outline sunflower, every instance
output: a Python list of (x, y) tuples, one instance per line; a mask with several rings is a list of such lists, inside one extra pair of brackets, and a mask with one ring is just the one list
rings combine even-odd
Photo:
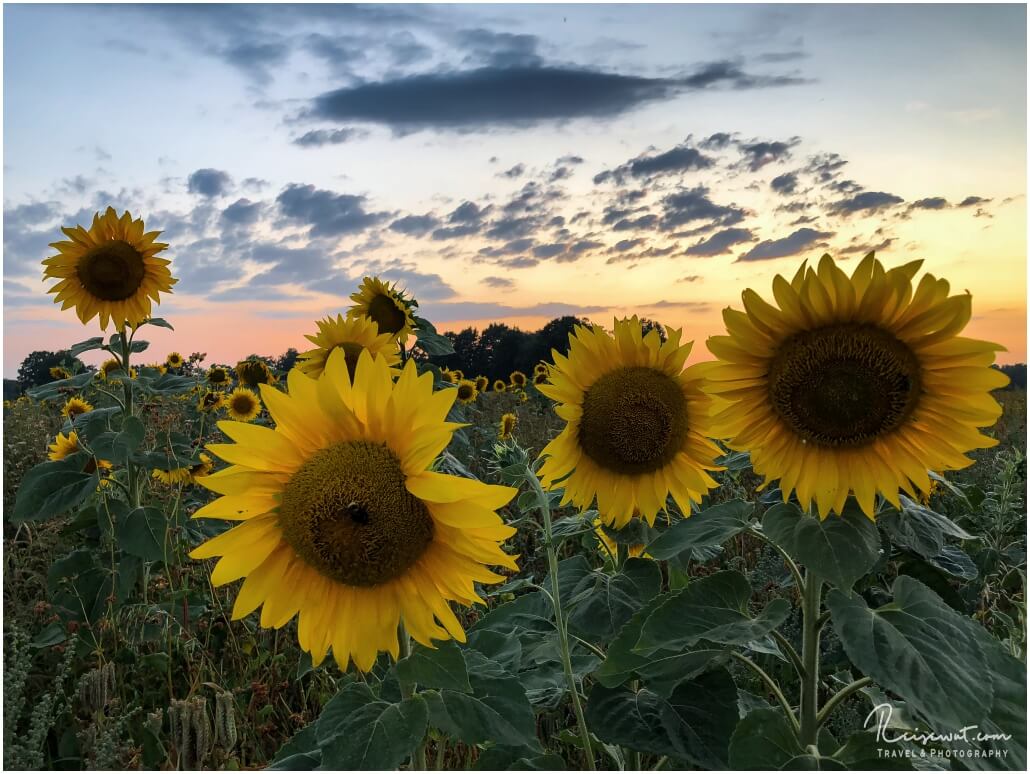
[(191, 468), (157, 469), (152, 470), (152, 477), (169, 486), (172, 486), (189, 483), (191, 479)]
[(478, 392), (475, 383), (466, 379), (460, 379), (457, 384), (457, 399), (459, 403), (466, 405), (473, 403), (478, 398)]
[(478, 393), (482, 393), (486, 392), (489, 386), (489, 379), (484, 376), (477, 376), (474, 382), (476, 389)]
[(213, 470), (213, 459), (207, 454), (203, 452), (199, 454), (199, 462), (188, 469), (193, 482), (198, 483), (200, 479), (210, 475)]
[(185, 362), (180, 353), (176, 352), (172, 352), (167, 355), (165, 363), (168, 368), (175, 369), (182, 368)]
[(107, 380), (113, 375), (120, 371), (124, 371), (121, 362), (116, 359), (112, 358), (107, 360), (106, 360), (99, 366), (98, 373), (101, 379)]
[(56, 294), (54, 303), (61, 303), (64, 310), (74, 306), (79, 319), (84, 324), (99, 315), (101, 329), (105, 330), (112, 321), (116, 327), (126, 322), (134, 326), (151, 316), (152, 302), (160, 303), (160, 292), (172, 293), (171, 288), (177, 281), (167, 268), (170, 261), (155, 256), (169, 245), (155, 241), (160, 231), (146, 232), (142, 218), (134, 220), (127, 210), (120, 218), (110, 206), (103, 215), (96, 213), (92, 225), (88, 230), (80, 226), (61, 229), (69, 240), (49, 244), (59, 253), (44, 260), (44, 279), (59, 279), (47, 292)]
[(528, 402), (528, 394), (524, 391), (519, 391), (518, 396), (519, 394), (519, 402), (524, 403)]
[(359, 289), (349, 297), (355, 302), (355, 306), (348, 311), (348, 318), (364, 317), (376, 323), (379, 332), (389, 334), (403, 344), (414, 329), (414, 319), (410, 309), (410, 303), (403, 292), (396, 290), (394, 284), (382, 281), (376, 277), (365, 277)]
[(459, 369), (451, 369), (450, 373), (453, 379), (453, 383), (457, 384), (457, 382), (465, 378), (463, 371)]
[(815, 271), (803, 264), (790, 283), (780, 275), (773, 280), (774, 307), (749, 288), (742, 293), (744, 311), (724, 310), (728, 335), (709, 338), (708, 347), (718, 360), (708, 366), (709, 391), (721, 401), (713, 422), (713, 432), (735, 450), (749, 450), (754, 471), (769, 481), (778, 480), (785, 501), (793, 491), (807, 510), (815, 499), (820, 517), (841, 512), (849, 495), (853, 493), (866, 516), (874, 518), (876, 492), (900, 508), (899, 489), (914, 496), (930, 490), (929, 472), (968, 467), (967, 451), (994, 446), (998, 442), (979, 433), (976, 428), (993, 425), (1002, 409), (988, 392), (1008, 384), (1007, 376), (989, 367), (1001, 345), (957, 336), (971, 318), (971, 296), (967, 293), (949, 296), (950, 284), (927, 273), (913, 290), (913, 278), (922, 262), (915, 261), (887, 271), (870, 253), (848, 277), (826, 254)]
[(692, 344), (680, 345), (681, 331), (672, 330), (664, 344), (655, 329), (644, 335), (638, 317), (615, 321), (614, 337), (598, 326), (575, 326), (567, 358), (556, 351), (548, 383), (538, 386), (542, 393), (558, 402), (556, 412), (568, 424), (540, 453), (547, 458), (539, 470), (546, 488), (564, 487), (562, 505), (572, 503), (586, 510), (595, 500), (606, 522), (619, 528), (627, 523), (637, 508), (650, 525), (671, 494), (684, 514), (716, 483), (706, 471), (719, 469), (713, 460), (723, 452), (707, 438), (711, 400), (701, 389), (703, 378), (697, 367), (682, 369)]
[(260, 384), (274, 384), (277, 380), (268, 365), (263, 361), (255, 359), (238, 362), (235, 371), (240, 382), (249, 387), (253, 388)]
[(533, 384), (538, 385), (545, 384), (548, 380), (548, 372), (535, 372), (533, 378)]
[(361, 350), (366, 349), (374, 356), (384, 356), (391, 368), (399, 364), (400, 359), (395, 338), (388, 333), (380, 334), (376, 323), (368, 318), (362, 317), (347, 319), (338, 314), (336, 318), (328, 317), (324, 320), (317, 321), (318, 333), (305, 337), (317, 347), (299, 355), (297, 366), (305, 373), (316, 379), (324, 370), (328, 356), (334, 349), (339, 348), (344, 352), (349, 372), (353, 375)]
[[(593, 521), (593, 525), (597, 528), (594, 533), (612, 558), (618, 556), (618, 545), (615, 539), (609, 534), (610, 528), (606, 527), (601, 516), (597, 516)], [(651, 558), (645, 552), (646, 544), (641, 543), (628, 545), (628, 556), (632, 558), (634, 557)]]
[[(86, 451), (80, 445), (76, 431), (72, 431), (66, 436), (59, 431), (53, 443), (49, 445), (48, 459), (52, 461), (59, 461), (81, 451)], [(112, 462), (105, 460), (99, 460), (95, 462), (92, 458), (86, 465), (83, 472), (91, 473), (100, 468), (102, 472), (112, 468)]]
[(507, 440), (511, 439), (518, 423), (517, 415), (513, 413), (504, 413), (500, 419), (499, 424), (499, 436), (500, 440)]
[(71, 421), (80, 415), (91, 411), (95, 408), (89, 403), (83, 399), (78, 397), (72, 397), (62, 406), (61, 414)]
[(201, 480), (202, 485), (224, 496), (199, 510), (194, 516), (242, 521), (241, 525), (205, 543), (190, 553), (193, 558), (221, 557), (211, 576), (216, 586), (245, 577), (233, 610), (233, 619), (240, 619), (262, 605), (261, 625), (278, 629), (299, 613), (298, 640), (319, 664), (330, 646), (342, 670), (353, 660), (359, 670), (369, 671), (381, 650), (399, 656), (398, 626), (400, 622), (416, 641), (432, 648), (432, 639), (466, 639), (449, 603), (483, 603), (472, 584), (504, 581), (485, 565), (518, 568), (499, 544), (514, 533), (495, 512), (514, 496), (516, 489), (430, 471), (430, 466), (451, 440), (456, 424), (444, 421), (456, 396), (455, 388), (434, 392), (432, 376), (419, 373), (410, 360), (395, 384), (385, 360), (361, 353), (352, 383), (342, 351), (331, 352), (324, 373), (315, 381), (294, 368), (288, 378), (289, 394), (262, 387), (263, 396), (277, 425), (274, 429), (223, 422), (218, 426), (237, 444), (211, 444), (209, 450), (232, 465)]
[(527, 377), (523, 372), (516, 370), (510, 374), (510, 383), (514, 389), (523, 389), (527, 383)]
[(206, 372), (206, 378), (208, 383), (217, 387), (226, 386), (231, 380), (231, 376), (227, 368), (220, 366), (213, 366)]
[(224, 406), (225, 397), (221, 392), (213, 391), (207, 391), (201, 397), (197, 405), (197, 409), (204, 413), (216, 411)]
[(454, 384), (458, 381), (450, 370), (445, 368), (440, 368), (440, 381)]
[(542, 375), (546, 376), (548, 372), (548, 364), (543, 361), (539, 361), (534, 367), (533, 375)]
[(493, 392), (505, 392), (507, 388), (507, 384), (501, 379), (494, 380), (493, 387)]
[(166, 373), (168, 369), (166, 365), (162, 363), (151, 363), (143, 366), (144, 368), (148, 368), (153, 369), (157, 371), (162, 375)]
[(60, 366), (49, 367), (49, 374), (52, 379), (57, 380), (63, 380), (71, 377), (71, 373), (65, 367)]
[(241, 422), (249, 422), (257, 417), (261, 411), (261, 402), (256, 394), (251, 390), (244, 387), (238, 387), (225, 397), (224, 404), (228, 415), (231, 419)]

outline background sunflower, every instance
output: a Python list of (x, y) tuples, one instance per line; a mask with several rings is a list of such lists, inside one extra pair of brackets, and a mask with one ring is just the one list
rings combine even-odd
[(375, 277), (365, 277), (357, 292), (351, 295), (351, 299), (355, 302), (355, 306), (349, 310), (347, 316), (351, 318), (364, 317), (376, 323), (380, 333), (385, 333), (394, 336), (402, 345), (414, 329), (414, 319), (410, 309), (410, 302), (401, 291), (396, 290), (395, 285)]
[(366, 349), (374, 356), (383, 356), (391, 368), (396, 366), (400, 361), (396, 338), (389, 333), (380, 333), (376, 322), (366, 317), (357, 317), (346, 319), (339, 313), (335, 318), (330, 316), (316, 322), (319, 331), (315, 334), (304, 336), (317, 347), (299, 355), (297, 367), (310, 376), (316, 378), (323, 372), (329, 354), (337, 348), (343, 350), (349, 372), (353, 375), (361, 351)]

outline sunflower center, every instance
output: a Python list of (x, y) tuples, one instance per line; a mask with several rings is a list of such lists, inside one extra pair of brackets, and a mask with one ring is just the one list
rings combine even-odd
[(237, 414), (244, 415), (250, 413), (254, 407), (254, 400), (249, 396), (244, 394), (240, 394), (232, 397), (232, 408)]
[(632, 474), (651, 472), (669, 463), (682, 447), (688, 432), (686, 399), (678, 383), (668, 375), (649, 367), (624, 367), (604, 375), (589, 388), (584, 397), (579, 433), (579, 444), (595, 463), (613, 472)]
[(464, 401), (470, 401), (474, 396), (475, 389), (474, 386), (467, 384), (460, 384), (457, 389), (457, 399)]
[(132, 297), (142, 285), (145, 274), (145, 265), (142, 255), (129, 243), (119, 240), (115, 240), (92, 249), (81, 258), (77, 266), (77, 275), (83, 287), (94, 296), (106, 301), (119, 301)]
[(395, 334), (402, 330), (406, 322), (406, 316), (404, 312), (390, 296), (379, 294), (368, 303), (368, 316), (377, 323), (378, 329), (380, 334), (384, 333)]
[(860, 446), (896, 429), (909, 417), (918, 400), (921, 384), (919, 361), (911, 350), (891, 334), (873, 325), (845, 323), (796, 334), (781, 345), (771, 364), (769, 394), (775, 410), (784, 422), (806, 441), (825, 446)]
[(350, 441), (337, 444), (318, 452), (294, 474), (283, 493), (279, 513), (279, 522), (284, 538), (307, 563), (327, 577), (347, 585), (374, 586), (400, 576), (418, 560), (433, 539), (433, 520), (424, 503), (407, 491), (399, 460), (385, 445), (366, 441)]

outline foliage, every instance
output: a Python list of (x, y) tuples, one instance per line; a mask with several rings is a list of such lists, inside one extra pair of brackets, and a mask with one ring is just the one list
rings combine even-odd
[(78, 373), (86, 367), (80, 360), (67, 350), (59, 351), (32, 351), (20, 364), (17, 374), (17, 382), (25, 389), (38, 386), (55, 380), (50, 372), (51, 368), (59, 366), (66, 368), (70, 373)]

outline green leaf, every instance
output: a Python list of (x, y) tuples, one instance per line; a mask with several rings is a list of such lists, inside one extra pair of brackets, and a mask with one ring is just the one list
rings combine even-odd
[(880, 608), (871, 610), (860, 596), (849, 597), (837, 590), (831, 591), (826, 600), (834, 627), (850, 660), (864, 674), (904, 699), (932, 723), (955, 729), (977, 722), (986, 715), (993, 701), (990, 674), (986, 667), (983, 650), (967, 626), (967, 620), (949, 607), (925, 585), (910, 577), (899, 576), (893, 586), (894, 601)]
[(472, 631), (490, 630), (506, 634), (511, 634), (521, 629), (532, 631), (545, 632), (554, 630), (553, 605), (540, 591), (531, 593), (520, 595), (514, 601), (496, 607), (480, 619), (471, 627)]
[(165, 559), (165, 535), (167, 520), (163, 511), (158, 508), (146, 506), (133, 509), (117, 525), (118, 543), (122, 550), (126, 553), (146, 561), (157, 561)]
[(173, 326), (164, 319), (162, 318), (150, 318), (140, 323), (140, 326), (145, 325), (151, 325), (172, 330), (174, 330)]
[(69, 378), (51, 382), (26, 390), (25, 394), (36, 400), (48, 400), (56, 398), (64, 399), (71, 393), (80, 391), (93, 380), (93, 372), (85, 371)]
[(416, 683), (423, 688), (434, 688), (449, 689), (465, 693), (472, 691), (464, 658), (461, 650), (453, 640), (445, 640), (432, 649), (417, 644), (410, 655), (396, 663), (397, 678), (403, 683)]
[(952, 576), (959, 578), (966, 581), (973, 580), (979, 575), (978, 569), (970, 557), (963, 551), (955, 546), (945, 546), (940, 554), (927, 560), (932, 565)]
[(975, 537), (944, 516), (901, 495), (902, 508), (900, 513), (893, 509), (888, 509), (878, 517), (878, 522), (886, 529), (894, 544), (928, 559), (939, 556), (943, 550), (948, 536), (964, 540), (975, 539)]
[(55, 621), (45, 627), (35, 635), (29, 644), (34, 648), (45, 648), (65, 641), (68, 637), (66, 626), (60, 621)]
[(639, 639), (633, 650), (643, 654), (659, 650), (674, 650), (688, 648), (702, 640), (725, 644), (742, 645), (765, 635), (780, 625), (789, 614), (790, 604), (784, 599), (773, 599), (756, 618), (750, 616), (747, 609), (752, 589), (744, 576), (734, 571), (723, 571), (698, 580), (679, 592), (663, 595), (666, 601), (654, 610), (643, 625)]
[(656, 559), (663, 560), (677, 556), (686, 551), (700, 548), (720, 546), (730, 538), (748, 529), (755, 505), (739, 500), (732, 500), (706, 509), (676, 523), (647, 547), (647, 553)]
[(889, 745), (882, 741), (877, 740), (877, 733), (870, 731), (858, 731), (850, 736), (844, 745), (831, 756), (850, 770), (913, 770), (911, 759), (903, 755), (884, 755), (881, 751), (897, 748), (900, 754), (915, 747), (911, 744), (901, 745), (893, 744)]
[(139, 353), (143, 352), (147, 350), (149, 346), (149, 342), (141, 340), (134, 340), (130, 346), (130, 351), (133, 353)]
[(880, 556), (881, 543), (876, 525), (861, 512), (857, 505), (849, 501), (842, 516), (831, 516), (822, 520), (804, 513), (792, 503), (774, 505), (763, 515), (762, 528), (765, 535), (808, 569), (841, 589), (850, 590), (856, 581), (872, 568)]
[(503, 770), (566, 770), (565, 762), (559, 755), (552, 753), (547, 753), (539, 755), (527, 756), (524, 748), (514, 748), (506, 746), (495, 745), (482, 752), (474, 765), (472, 770), (486, 770), (490, 771)]
[(78, 452), (58, 461), (47, 461), (35, 466), (26, 473), (17, 491), (15, 507), (10, 520), (13, 524), (29, 521), (40, 521), (72, 510), (95, 492), (99, 481), (97, 473), (83, 471), (92, 458), (84, 452)]
[(659, 593), (662, 580), (661, 571), (656, 562), (647, 559), (629, 558), (621, 571), (613, 575), (597, 571), (590, 574), (594, 582), (566, 602), (571, 611), (567, 621), (572, 630), (596, 642), (607, 643), (639, 608)]
[(681, 683), (667, 699), (647, 689), (633, 690), (627, 687), (611, 688), (598, 684), (591, 690), (586, 707), (587, 725), (598, 738), (607, 743), (621, 745), (643, 752), (669, 756), (689, 763), (702, 769), (726, 769), (730, 732), (737, 719), (737, 692), (731, 676), (725, 669), (717, 669), (688, 682)]
[(737, 723), (729, 744), (729, 764), (731, 768), (743, 770), (768, 770), (781, 768), (794, 759), (805, 754), (787, 718), (780, 708), (754, 710)]
[(446, 689), (420, 693), (427, 701), (432, 725), (452, 737), (468, 744), (477, 744), (486, 742), (538, 750), (540, 746), (536, 736), (536, 719), (523, 687), (519, 680), (496, 663), (475, 650), (463, 650), (472, 693), (463, 693)]
[(102, 348), (104, 345), (103, 337), (93, 337), (84, 341), (76, 343), (69, 349), (68, 353), (70, 357), (76, 357), (85, 352)]
[(418, 695), (395, 703), (373, 701), (355, 710), (344, 718), (340, 732), (320, 745), (323, 768), (342, 770), (396, 770), (414, 751), (425, 736), (428, 716), (426, 702)]
[(453, 343), (449, 338), (438, 334), (435, 328), (428, 320), (415, 316), (415, 331), (417, 339), (415, 346), (419, 346), (429, 357), (445, 356), (454, 353)]
[(125, 463), (141, 444), (145, 436), (146, 430), (144, 424), (138, 417), (128, 416), (123, 419), (121, 430), (113, 440), (112, 451), (115, 461)]
[(344, 732), (346, 719), (357, 710), (378, 700), (366, 683), (358, 682), (351, 682), (340, 689), (338, 693), (329, 700), (313, 725), (314, 731), (314, 737), (319, 747), (325, 745), (334, 737)]

